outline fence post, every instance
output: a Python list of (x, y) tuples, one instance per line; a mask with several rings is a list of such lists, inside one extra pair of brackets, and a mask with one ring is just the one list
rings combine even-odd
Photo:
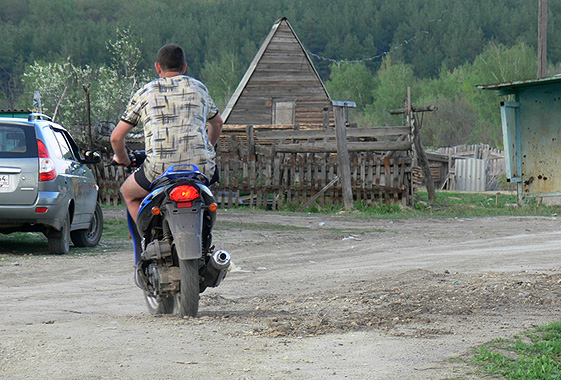
[(253, 125), (248, 125), (246, 126), (247, 146), (247, 155), (248, 162), (254, 159), (255, 151), (254, 128)]
[(353, 197), (351, 183), (350, 161), (348, 151), (346, 131), (344, 116), (344, 108), (340, 106), (333, 106), (334, 111), (336, 131), (337, 150), (337, 154), (339, 166), (339, 176), (341, 180), (344, 206), (347, 211), (350, 211), (353, 207)]

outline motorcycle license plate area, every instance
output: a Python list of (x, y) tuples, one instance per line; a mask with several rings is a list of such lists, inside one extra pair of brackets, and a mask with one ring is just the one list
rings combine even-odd
[(200, 207), (190, 208), (177, 208), (173, 203), (169, 203), (164, 206), (166, 218), (172, 233), (177, 252), (178, 258), (182, 260), (195, 259), (202, 257), (201, 247), (202, 213)]

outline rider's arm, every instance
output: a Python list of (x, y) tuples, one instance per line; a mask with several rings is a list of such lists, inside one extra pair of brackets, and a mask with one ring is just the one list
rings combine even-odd
[(222, 118), (221, 118), (220, 114), (217, 114), (209, 120), (208, 121), (209, 126), (208, 127), (208, 136), (210, 143), (214, 146), (216, 145), (219, 139), (222, 130), (223, 122)]
[(130, 160), (127, 153), (125, 143), (125, 139), (126, 135), (130, 132), (134, 125), (122, 120), (117, 124), (111, 135), (111, 143), (114, 153), (114, 160), (119, 164), (126, 166), (130, 165)]

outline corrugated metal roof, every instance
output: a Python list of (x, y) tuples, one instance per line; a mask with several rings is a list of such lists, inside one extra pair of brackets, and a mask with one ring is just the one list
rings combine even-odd
[(504, 95), (514, 93), (518, 91), (519, 89), (527, 87), (533, 87), (542, 85), (555, 84), (561, 83), (561, 74), (557, 74), (557, 75), (549, 77), (537, 79), (533, 79), (513, 81), (509, 82), (492, 84), (482, 85), (475, 86), (480, 89), (489, 90), (499, 90), (500, 94)]

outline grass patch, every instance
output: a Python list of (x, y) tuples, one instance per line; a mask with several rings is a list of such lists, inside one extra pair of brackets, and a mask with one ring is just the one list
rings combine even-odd
[(102, 237), (102, 240), (108, 240), (113, 241), (118, 240), (129, 239), (129, 234), (128, 223), (126, 219), (104, 219), (104, 229)]
[(47, 239), (42, 233), (18, 232), (7, 235), (0, 234), (0, 245), (2, 253), (17, 255), (22, 255), (31, 254), (35, 255), (40, 254), (45, 254), (48, 252)]
[[(477, 193), (437, 191), (437, 196), (435, 200), (429, 201), (427, 191), (420, 191), (415, 199), (415, 204), (411, 207), (404, 207), (399, 204), (366, 204), (363, 200), (354, 202), (354, 208), (351, 215), (379, 218), (411, 218), (434, 217), (445, 218), (468, 217), (503, 216), (548, 216), (555, 215), (561, 211), (561, 206), (550, 206), (539, 203), (532, 199), (522, 207), (517, 206), (517, 195), (501, 193)], [(313, 205), (302, 211), (306, 213), (331, 214), (341, 213), (342, 208), (333, 206), (322, 208), (317, 205)], [(287, 206), (282, 211), (295, 212), (297, 207)]]
[[(6, 235), (0, 234), (0, 258), (4, 254), (20, 256), (27, 255), (44, 255), (48, 254), (48, 244), (47, 239), (42, 233), (36, 232), (16, 232)], [(128, 224), (126, 220), (122, 219), (106, 219), (104, 222), (104, 229), (100, 243), (95, 247), (73, 247), (71, 244), (70, 255), (95, 254), (100, 252), (105, 248), (102, 246), (116, 242), (123, 242), (129, 240)]]
[(479, 348), (474, 351), (475, 359), (474, 363), (479, 367), (482, 373), (501, 376), (507, 379), (527, 380), (542, 379), (561, 379), (561, 322), (556, 322), (548, 325), (536, 328), (525, 333), (523, 337), (516, 336), (511, 339), (494, 341)]

